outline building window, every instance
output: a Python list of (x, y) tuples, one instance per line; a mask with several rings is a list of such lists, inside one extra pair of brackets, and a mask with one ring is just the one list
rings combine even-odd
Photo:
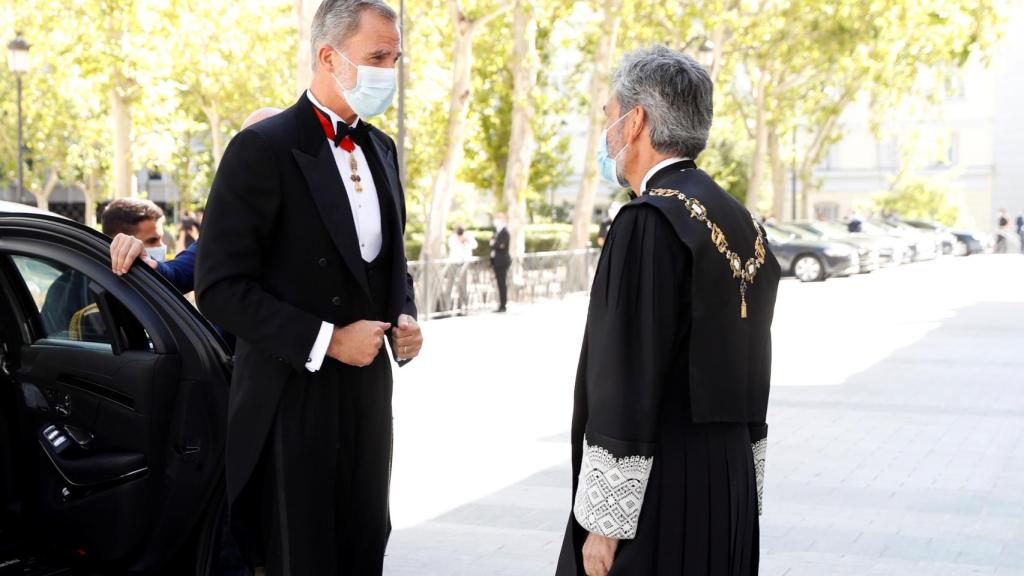
[(895, 170), (899, 168), (900, 162), (899, 145), (896, 137), (892, 137), (884, 141), (879, 141), (877, 148), (877, 167), (881, 170)]
[(954, 69), (949, 71), (944, 80), (944, 90), (947, 100), (965, 100), (966, 96), (966, 83), (959, 71)]
[(824, 220), (828, 221), (833, 220), (837, 220), (839, 216), (839, 205), (834, 202), (824, 202), (814, 204), (815, 216), (817, 220)]

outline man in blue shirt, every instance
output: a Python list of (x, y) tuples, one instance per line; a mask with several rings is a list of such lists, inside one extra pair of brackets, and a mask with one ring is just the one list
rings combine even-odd
[(117, 199), (104, 210), (102, 217), (103, 232), (112, 237), (111, 252), (112, 270), (119, 275), (127, 273), (134, 261), (139, 259), (170, 281), (181, 293), (186, 294), (194, 290), (194, 274), (197, 245), (194, 244), (171, 261), (165, 261), (167, 248), (163, 240), (164, 213), (159, 206), (149, 200), (133, 199)]

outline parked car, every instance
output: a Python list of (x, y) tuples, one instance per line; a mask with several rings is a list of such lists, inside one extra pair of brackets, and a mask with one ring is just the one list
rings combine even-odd
[(856, 274), (860, 267), (859, 257), (856, 248), (848, 244), (841, 242), (802, 239), (793, 235), (780, 234), (778, 230), (773, 228), (766, 228), (767, 237), (772, 251), (779, 262), (784, 274), (794, 276), (802, 282), (818, 282), (834, 276), (845, 276)]
[(111, 272), (108, 238), (90, 228), (67, 219), (11, 203), (0, 203), (0, 505), (0, 573), (52, 575), (74, 574), (104, 575), (138, 573), (210, 575), (223, 523), (223, 462), (227, 393), (231, 368), (231, 353), (210, 324), (166, 281), (147, 266), (137, 265), (121, 278)]
[(836, 222), (811, 220), (795, 222), (791, 225), (812, 233), (820, 239), (856, 242), (870, 247), (878, 253), (880, 266), (892, 266), (901, 264), (908, 261), (909, 250), (904, 240), (895, 237), (870, 235), (863, 232), (853, 233), (849, 232), (847, 226)]
[(978, 254), (986, 252), (985, 244), (972, 233), (960, 231), (951, 231), (956, 239), (954, 247), (953, 254), (959, 256), (968, 256), (974, 254)]
[[(880, 268), (880, 256), (875, 241), (852, 237), (839, 241), (853, 247), (857, 250), (859, 259), (859, 273), (863, 274), (872, 272)], [(818, 235), (797, 226), (785, 223), (765, 224), (784, 238), (789, 237), (811, 241), (818, 240)]]
[(935, 235), (898, 222), (882, 221), (864, 222), (863, 229), (866, 234), (888, 235), (905, 239), (910, 249), (912, 257), (911, 261), (922, 261), (936, 259), (941, 252), (941, 240)]
[(919, 220), (902, 220), (903, 223), (923, 231), (930, 232), (936, 235), (941, 245), (941, 254), (948, 255), (954, 254), (957, 242), (957, 236), (947, 227), (939, 223)]

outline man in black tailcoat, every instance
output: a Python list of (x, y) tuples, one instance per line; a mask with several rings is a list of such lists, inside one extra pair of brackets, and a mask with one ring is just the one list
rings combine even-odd
[(197, 300), (202, 313), (238, 337), (228, 416), (226, 480), (233, 530), (251, 565), (265, 566), (267, 575), (380, 574), (391, 525), (388, 500), (392, 443), (392, 365), (384, 344), (400, 364), (417, 357), (422, 343), (404, 249), (405, 204), (394, 141), (366, 121), (387, 109), (393, 99), (401, 39), (396, 13), (380, 0), (325, 0), (314, 17), (311, 33), (313, 76), (311, 86), (292, 107), (238, 134), (225, 152), (211, 191), (197, 263)]

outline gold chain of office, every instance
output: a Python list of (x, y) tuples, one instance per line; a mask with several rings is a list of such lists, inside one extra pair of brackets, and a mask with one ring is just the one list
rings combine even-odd
[(688, 197), (680, 191), (668, 189), (655, 189), (647, 191), (650, 195), (662, 197), (674, 197), (680, 200), (688, 210), (692, 218), (706, 225), (710, 232), (712, 241), (720, 253), (724, 255), (728, 261), (733, 277), (740, 280), (741, 312), (741, 318), (747, 318), (747, 305), (746, 296), (747, 288), (753, 284), (757, 274), (766, 257), (766, 252), (763, 235), (760, 226), (752, 219), (756, 234), (756, 238), (754, 246), (754, 256), (744, 263), (739, 255), (731, 250), (725, 235), (719, 227), (709, 219), (707, 209), (699, 200)]

